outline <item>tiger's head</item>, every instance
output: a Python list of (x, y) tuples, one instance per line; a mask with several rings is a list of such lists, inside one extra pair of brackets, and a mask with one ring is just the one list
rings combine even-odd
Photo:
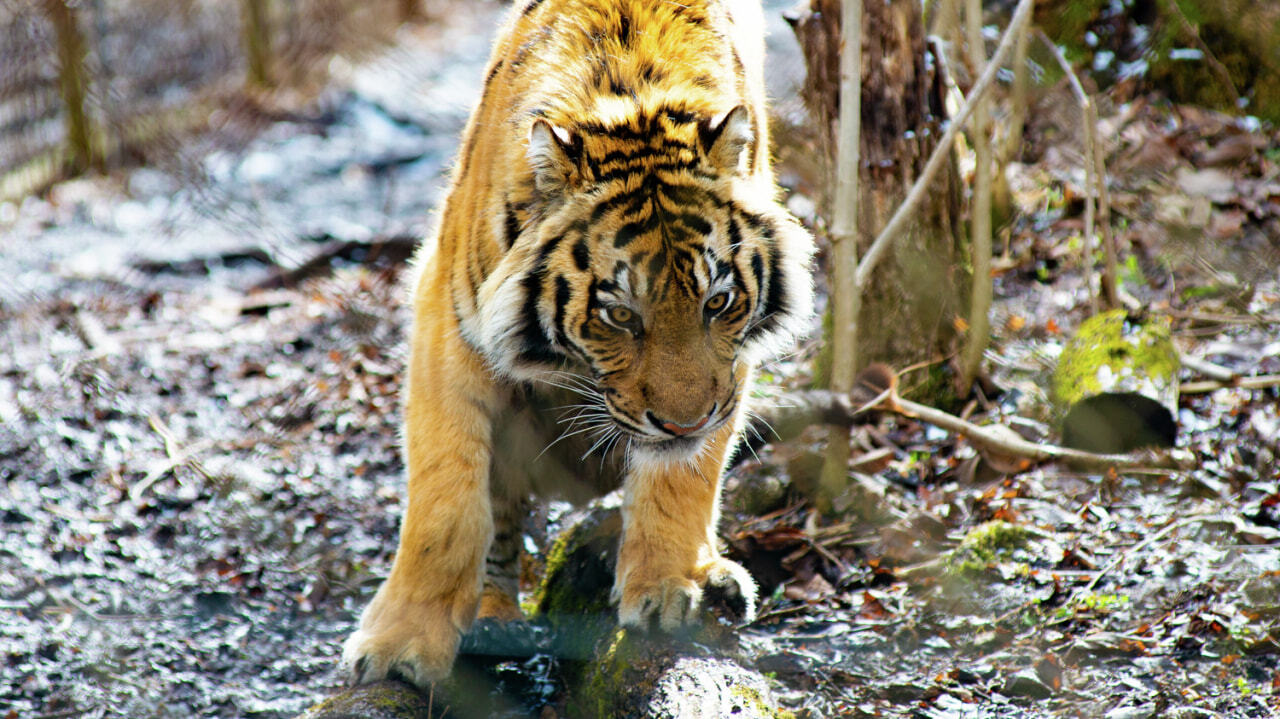
[(687, 455), (734, 415), (750, 370), (763, 353), (783, 348), (812, 312), (810, 235), (776, 201), (771, 178), (749, 170), (753, 133), (748, 109), (741, 106), (709, 118), (670, 110), (615, 124), (587, 124), (567, 129), (537, 118), (528, 134), (528, 213), (506, 258), (481, 288), (480, 341), (490, 362), (504, 375), (538, 381), (566, 368), (589, 381), (591, 393), (635, 449), (671, 456)]

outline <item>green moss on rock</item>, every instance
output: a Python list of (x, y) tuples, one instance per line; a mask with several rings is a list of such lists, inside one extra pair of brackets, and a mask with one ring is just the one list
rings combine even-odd
[(562, 532), (556, 539), (547, 554), (545, 574), (533, 597), (534, 615), (547, 618), (554, 623), (559, 616), (599, 615), (610, 612), (609, 596), (612, 586), (617, 544), (621, 533), (621, 514), (618, 508), (591, 511), (576, 524)]
[(1125, 452), (1142, 446), (1171, 446), (1176, 436), (1179, 355), (1172, 341), (1167, 321), (1160, 319), (1137, 320), (1128, 316), (1123, 309), (1097, 315), (1085, 321), (1061, 353), (1052, 380), (1052, 398), (1063, 428), (1063, 442), (1069, 446), (1096, 452)]
[(1026, 528), (1000, 520), (993, 520), (974, 527), (965, 536), (951, 556), (947, 566), (953, 573), (968, 574), (985, 571), (990, 564), (1011, 557), (1015, 551), (1026, 548), (1032, 535)]

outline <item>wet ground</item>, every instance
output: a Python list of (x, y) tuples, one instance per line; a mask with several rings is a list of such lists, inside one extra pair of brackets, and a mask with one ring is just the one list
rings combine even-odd
[[(478, 88), (496, 4), (479, 3), (448, 22), (404, 31), (395, 47), (359, 62), (335, 63), (332, 87), (288, 114), (243, 107), (164, 162), (109, 176), (61, 183), (40, 198), (0, 206), (0, 349), (0, 714), (7, 717), (290, 717), (339, 687), (338, 648), (389, 565), (404, 497), (395, 433), (406, 314), (399, 299), (405, 252), (427, 226), (463, 121)], [(1268, 717), (1280, 710), (1280, 397), (1275, 388), (1186, 395), (1180, 405), (1180, 446), (1198, 460), (1194, 471), (1094, 475), (1052, 465), (1009, 475), (986, 466), (969, 444), (913, 421), (885, 419), (859, 431), (858, 442), (887, 454), (864, 471), (885, 507), (885, 521), (815, 524), (793, 480), (812, 461), (813, 437), (763, 449), (735, 469), (730, 485), (776, 488), (748, 512), (728, 511), (724, 531), (732, 555), (750, 567), (766, 593), (759, 621), (742, 631), (747, 660), (772, 679), (784, 703), (802, 716), (1020, 717)], [(1181, 348), (1245, 374), (1280, 373), (1280, 240), (1275, 233), (1275, 133), (1261, 129), (1255, 155), (1225, 191), (1189, 160), (1205, 148), (1188, 145), (1167, 197), (1144, 179), (1117, 178), (1117, 204), (1132, 220), (1129, 292), (1171, 316)], [(1079, 210), (1061, 195), (1074, 179), (1050, 158), (1021, 170), (1014, 188), (1031, 213), (1016, 229), (998, 282), (993, 377), (1006, 393), (975, 408), (976, 417), (1011, 421), (1035, 439), (1051, 437), (1042, 412), (1045, 370), (1087, 308), (1078, 274), (1061, 249), (1078, 229)], [(496, 670), (521, 689), (512, 712), (552, 717), (564, 712), (562, 662), (545, 656)], [(1211, 252), (1172, 247), (1171, 203), (1184, 220), (1207, 206), (1217, 236)], [(1127, 128), (1181, 126), (1189, 136), (1215, 138), (1205, 120), (1159, 117)], [(775, 364), (771, 371), (785, 383), (795, 367)], [(1235, 137), (1232, 124), (1217, 118), (1216, 132)]]

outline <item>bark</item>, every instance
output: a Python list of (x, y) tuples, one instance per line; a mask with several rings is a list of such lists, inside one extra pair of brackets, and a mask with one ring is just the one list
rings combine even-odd
[[(881, 230), (921, 172), (936, 143), (945, 116), (943, 79), (926, 50), (919, 2), (912, 0), (864, 3), (859, 192), (859, 255)], [(969, 283), (966, 255), (958, 225), (960, 181), (953, 164), (939, 175), (929, 199), (919, 210), (915, 226), (896, 242), (863, 295), (859, 319), (858, 356), (860, 365), (878, 361), (901, 367), (929, 361), (951, 352), (955, 338), (955, 318), (964, 315)], [(833, 159), (839, 111), (840, 0), (809, 0), (808, 5), (790, 18), (806, 58), (808, 76), (802, 92), (828, 156)]]

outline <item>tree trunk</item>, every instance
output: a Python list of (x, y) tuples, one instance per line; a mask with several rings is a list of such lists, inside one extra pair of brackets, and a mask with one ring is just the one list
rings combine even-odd
[(268, 21), (267, 0), (241, 0), (243, 45), (247, 63), (247, 76), (248, 84), (253, 87), (267, 87), (271, 85), (270, 63), (271, 45), (270, 29)]
[[(944, 87), (938, 63), (927, 55), (919, 0), (892, 0), (864, 4), (859, 193), (860, 256), (887, 221), (921, 172), (942, 131)], [(858, 354), (860, 366), (879, 361), (898, 368), (947, 356), (954, 350), (957, 317), (964, 316), (970, 278), (959, 222), (961, 185), (953, 165), (941, 173), (913, 228), (895, 242), (863, 296), (859, 321)], [(790, 19), (806, 58), (808, 76), (802, 92), (833, 168), (839, 109), (840, 0), (811, 0)], [(820, 360), (820, 375), (829, 362)]]
[(60, 89), (64, 105), (67, 144), (70, 154), (71, 173), (78, 173), (101, 165), (96, 154), (86, 108), (86, 101), (88, 81), (85, 66), (86, 49), (84, 39), (79, 27), (76, 10), (64, 0), (45, 0), (46, 14), (54, 26), (57, 38), (58, 50)]

